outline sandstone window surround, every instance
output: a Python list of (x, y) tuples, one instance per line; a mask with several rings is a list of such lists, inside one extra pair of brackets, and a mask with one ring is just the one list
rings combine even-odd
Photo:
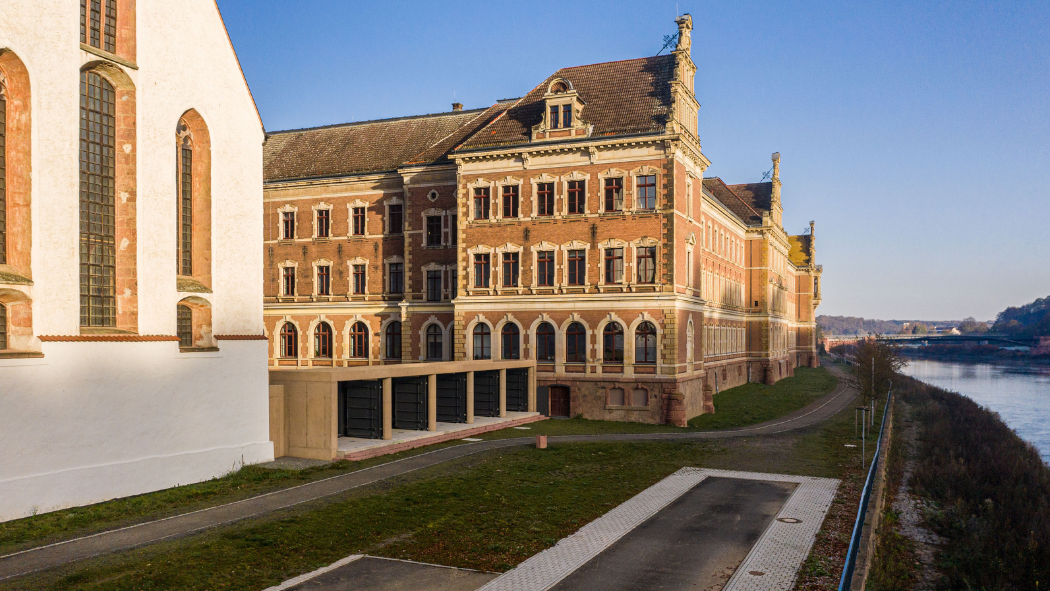
[(592, 200), (589, 195), (591, 174), (584, 174), (574, 170), (571, 174), (561, 176), (562, 193), (564, 197), (560, 211), (562, 215), (581, 215), (589, 213), (592, 208)]
[(298, 207), (291, 204), (287, 204), (277, 209), (277, 234), (279, 241), (295, 241), (297, 234), (297, 213)]
[(498, 359), (503, 360), (514, 360), (522, 358), (522, 335), (524, 331), (516, 319), (511, 315), (507, 315), (496, 324), (494, 328), (494, 333), (499, 335), (499, 344), (498, 351), (493, 351), (493, 358), (495, 359), (495, 353), (499, 353)]
[(627, 171), (611, 168), (598, 174), (599, 195), (597, 211), (601, 213), (620, 214), (624, 213), (626, 196), (629, 192), (626, 180), (628, 176)]
[(298, 263), (290, 259), (278, 264), (278, 275), (280, 283), (280, 289), (278, 297), (278, 301), (294, 301), (297, 293), (297, 271)]
[(136, 58), (136, 0), (80, 0), (80, 48), (88, 52), (99, 55), (118, 62), (124, 62), (132, 65)]
[(300, 356), (299, 343), (299, 337), (300, 331), (297, 323), (289, 317), (285, 317), (280, 323), (279, 328), (275, 333), (275, 340), (274, 345), (275, 357), (281, 359), (293, 359), (297, 360)]
[(344, 328), (345, 358), (353, 360), (366, 360), (370, 366), (373, 356), (370, 348), (372, 341), (371, 327), (369, 322), (364, 319), (361, 315), (354, 315), (351, 319), (346, 322)]
[(81, 86), (80, 124), (82, 131), (80, 173), (80, 322), (82, 334), (114, 333), (133, 334), (138, 330), (137, 274), (136, 119), (135, 86), (128, 75), (112, 63), (97, 61), (85, 64), (80, 70)]
[[(497, 293), (508, 293), (521, 294), (523, 290), (522, 274), (524, 261), (524, 246), (508, 242), (496, 248), (495, 252), (498, 256), (499, 262), (498, 266), (494, 271), (493, 283)], [(508, 269), (506, 264), (516, 257), (516, 269)], [(508, 277), (508, 271), (515, 273), (515, 277)]]
[[(529, 179), (531, 187), (531, 214), (527, 217), (532, 218), (543, 218), (560, 217), (557, 213), (558, 209), (556, 204), (558, 196), (553, 189), (557, 187), (559, 178), (543, 173), (537, 177), (533, 177)], [(552, 190), (549, 196), (539, 194), (541, 185), (549, 185)], [(543, 204), (541, 204), (541, 198), (550, 199)], [(551, 207), (549, 209), (545, 208), (547, 204)]]
[(313, 288), (312, 295), (314, 300), (330, 300), (332, 293), (332, 276), (333, 262), (327, 259), (319, 259), (312, 262), (313, 274)]
[[(660, 350), (663, 339), (661, 323), (647, 313), (643, 313), (636, 317), (627, 330), (627, 338), (625, 338), (625, 360), (632, 360), (634, 365), (655, 366), (658, 374), (662, 365)], [(646, 350), (641, 352), (638, 348), (642, 345), (646, 345)], [(646, 328), (650, 328), (652, 332), (646, 332)]]
[(443, 265), (435, 262), (431, 262), (421, 267), (422, 275), (425, 281), (425, 301), (435, 302), (447, 299), (448, 291), (446, 284), (446, 277), (447, 265)]
[(631, 275), (631, 266), (629, 258), (630, 244), (626, 241), (618, 239), (609, 239), (597, 245), (602, 258), (599, 265), (599, 291), (613, 287), (618, 288), (617, 291), (626, 286)]
[(431, 190), (427, 195), (427, 199), (431, 201), (432, 202), (436, 201), (439, 197), (439, 193), (435, 190)]
[(603, 318), (596, 327), (595, 331), (598, 336), (596, 340), (596, 359), (607, 365), (623, 365), (625, 357), (625, 329), (626, 323), (615, 314), (611, 312), (607, 317)]
[(316, 359), (333, 359), (334, 355), (334, 331), (332, 326), (322, 314), (320, 319), (315, 322), (311, 329), (313, 336), (311, 340), (311, 353), (310, 357)]
[(693, 192), (694, 180), (695, 176), (691, 173), (687, 173), (685, 197), (686, 204), (685, 211), (686, 217), (690, 222), (694, 222), (694, 207), (695, 197)]
[(557, 262), (558, 258), (557, 253), (559, 249), (558, 245), (545, 241), (530, 246), (531, 256), (531, 281), (529, 286), (534, 290), (548, 290), (556, 288), (558, 284)]
[(468, 201), (470, 209), (470, 218), (471, 222), (483, 222), (495, 219), (493, 213), (493, 195), (497, 194), (496, 182), (481, 178), (479, 178), (467, 184)]
[(14, 52), (0, 48), (0, 333), (0, 357), (40, 357), (41, 344), (34, 336), (32, 317), (32, 293), (33, 279), (31, 259), (32, 249), (31, 197), (32, 167), (31, 114), (32, 101), (28, 69)]
[(419, 347), (420, 355), (418, 356), (420, 361), (438, 361), (451, 359), (451, 324), (447, 327), (438, 320), (433, 314), (421, 327), (419, 331)]
[(572, 313), (562, 324), (559, 328), (559, 332), (562, 337), (563, 345), (561, 349), (564, 353), (563, 358), (559, 361), (566, 364), (584, 364), (593, 359), (591, 355), (590, 342), (590, 329), (586, 322), (576, 313)]
[(383, 341), (382, 346), (384, 359), (391, 361), (400, 361), (403, 355), (402, 340), (402, 322), (397, 318), (389, 319), (382, 324), (380, 334), (382, 334)]
[(349, 224), (348, 225), (348, 238), (363, 238), (368, 236), (368, 208), (369, 204), (364, 200), (358, 199), (347, 204)]
[(396, 236), (404, 234), (404, 200), (399, 197), (393, 197), (384, 201), (385, 214), (384, 217), (384, 234)]
[(686, 355), (687, 371), (691, 373), (695, 370), (694, 364), (695, 360), (695, 327), (691, 314), (687, 322), (687, 328), (686, 335), (687, 339), (686, 346)]
[(482, 318), (472, 323), (468, 333), (470, 337), (468, 341), (470, 348), (469, 354), (471, 359), (478, 360), (488, 360), (492, 359), (492, 327), (488, 322)]
[(325, 201), (312, 206), (313, 218), (313, 238), (316, 240), (326, 240), (331, 238), (332, 234), (332, 214), (333, 206)]
[[(577, 240), (573, 240), (560, 246), (562, 253), (562, 264), (563, 272), (561, 285), (566, 288), (576, 288), (589, 286), (588, 277), (588, 252), (591, 248), (591, 244)], [(582, 261), (578, 256), (582, 254)]]
[[(495, 249), (486, 245), (476, 245), (467, 249), (468, 259), (470, 266), (470, 276), (468, 284), (468, 288), (475, 294), (480, 295), (486, 295), (494, 293), (492, 288), (491, 265)], [(487, 282), (479, 285), (479, 280), (486, 280)], [(479, 265), (484, 265), (484, 269), (479, 268)]]
[(494, 202), (491, 206), (497, 211), (493, 212), (496, 219), (526, 219), (521, 217), (523, 212), (522, 203), (522, 188), (523, 180), (516, 177), (508, 176), (494, 183), (493, 196)]
[(347, 290), (347, 297), (352, 300), (364, 300), (368, 293), (368, 282), (369, 260), (362, 257), (356, 257), (347, 261), (349, 278)]
[[(633, 193), (633, 197), (630, 202), (629, 210), (638, 213), (646, 213), (658, 211), (664, 204), (659, 190), (661, 177), (657, 168), (646, 165), (630, 171), (629, 176), (630, 183)], [(651, 207), (646, 206), (645, 200), (650, 201)], [(646, 179), (652, 176), (651, 185)]]
[(445, 248), (455, 246), (458, 241), (456, 226), (458, 222), (458, 214), (456, 209), (449, 209), (429, 208), (421, 213), (423, 226), (421, 245), (424, 248)]
[(385, 294), (389, 296), (401, 296), (404, 292), (404, 281), (405, 277), (404, 272), (404, 258), (398, 255), (386, 258), (383, 262), (384, 266), (385, 288)]

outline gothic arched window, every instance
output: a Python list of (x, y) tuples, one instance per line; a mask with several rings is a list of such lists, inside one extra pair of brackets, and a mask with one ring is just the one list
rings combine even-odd
[(115, 170), (115, 140), (116, 118), (115, 89), (111, 83), (95, 72), (81, 72), (80, 143), (80, 325), (90, 327), (116, 327)]

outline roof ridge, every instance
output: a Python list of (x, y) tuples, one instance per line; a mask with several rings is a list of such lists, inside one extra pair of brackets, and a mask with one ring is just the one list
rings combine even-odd
[(589, 67), (608, 64), (629, 62), (633, 61), (646, 60), (658, 57), (673, 57), (673, 54), (667, 54), (663, 56), (658, 55), (643, 57), (618, 60), (610, 60), (602, 62), (598, 62), (589, 64), (584, 64), (576, 66), (569, 66), (558, 69), (555, 73), (565, 70), (579, 68)]
[[(498, 121), (514, 108), (519, 105), (521, 101), (525, 99), (532, 91), (530, 90), (529, 92), (515, 100), (511, 105), (506, 108), (498, 115), (475, 132), (462, 140), (459, 144), (453, 147), (449, 153), (457, 151), (475, 137)], [(549, 78), (549, 77), (532, 89), (534, 90), (542, 86)]]
[(729, 185), (723, 180), (719, 177), (709, 177), (719, 182), (739, 201), (752, 212), (760, 217), (761, 217), (761, 214), (742, 198), (733, 191), (730, 185)]
[(348, 122), (311, 127), (290, 129), (267, 132), (267, 136), (281, 134), (337, 128), (379, 123), (435, 117), (466, 114), (483, 112), (492, 107), (485, 107), (483, 108), (472, 109), (426, 114), (414, 115), (368, 120)]
[[(479, 118), (484, 116), (487, 112), (498, 105), (500, 103), (496, 103), (482, 110), (474, 117), (460, 126), (458, 126), (449, 133), (420, 151), (414, 156), (406, 160), (406, 164), (416, 162), (416, 158), (420, 157), (430, 149), (438, 145), (445, 140), (451, 137), (464, 128), (468, 126)], [(473, 137), (472, 133), (469, 137)]]

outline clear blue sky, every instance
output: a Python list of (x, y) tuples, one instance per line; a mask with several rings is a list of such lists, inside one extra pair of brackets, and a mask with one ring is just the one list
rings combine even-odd
[(363, 2), (336, 0), (217, 0), (268, 131), (448, 110), (455, 99), (470, 109), (524, 94), (560, 67), (654, 55), (674, 28), (676, 10), (694, 15), (693, 58), (699, 68), (695, 89), (700, 103), (699, 136), (712, 165), (708, 172), (731, 183), (759, 181), (774, 150), (783, 154), (785, 225), (794, 234), (816, 219), (817, 258), (824, 266), (824, 299), (820, 313), (890, 319), (989, 319), (1003, 309), (1050, 293), (1050, 2), (771, 2), (767, 4), (735, 1), (625, 2)]

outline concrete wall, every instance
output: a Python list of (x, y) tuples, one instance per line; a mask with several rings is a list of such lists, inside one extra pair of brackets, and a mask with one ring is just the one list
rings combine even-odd
[(222, 341), (219, 352), (204, 355), (179, 353), (178, 342), (128, 343), (44, 343), (42, 359), (0, 359), (0, 521), (209, 479), (274, 456), (267, 429), (268, 407), (264, 341)]

